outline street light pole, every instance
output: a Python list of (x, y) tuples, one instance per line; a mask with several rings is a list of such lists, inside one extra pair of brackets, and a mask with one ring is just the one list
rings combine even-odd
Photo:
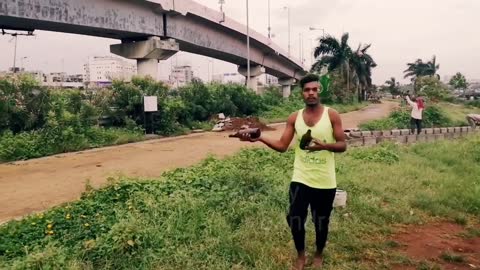
[(225, 0), (219, 0), (220, 7), (220, 11), (222, 15), (222, 19), (221, 17), (220, 23), (224, 23), (225, 21), (225, 12), (223, 10), (223, 5), (225, 4)]
[(291, 41), (290, 37), (291, 31), (290, 12), (290, 8), (287, 6), (285, 6), (284, 9), (286, 9), (288, 13), (288, 55), (290, 58), (291, 54)]
[(17, 40), (18, 36), (15, 34), (14, 36), (15, 40), (14, 47), (14, 52), (13, 67), (13, 73), (16, 73), (16, 58), (17, 44)]
[(246, 8), (247, 26), (247, 87), (249, 86), (250, 80), (250, 44), (249, 25), (249, 0), (246, 0)]
[(270, 0), (268, 0), (268, 38), (270, 41), (271, 37), (271, 24), (270, 9), (271, 11), (270, 6)]

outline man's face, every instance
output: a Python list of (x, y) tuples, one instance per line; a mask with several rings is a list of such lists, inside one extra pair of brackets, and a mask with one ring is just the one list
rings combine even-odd
[(307, 106), (315, 106), (319, 104), (319, 98), (318, 96), (320, 91), (320, 86), (319, 82), (313, 81), (315, 82), (309, 82), (304, 85), (302, 93), (304, 101)]

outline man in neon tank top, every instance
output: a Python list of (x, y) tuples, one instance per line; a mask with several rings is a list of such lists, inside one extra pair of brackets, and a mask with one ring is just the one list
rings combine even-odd
[[(293, 238), (298, 255), (292, 269), (299, 270), (304, 269), (306, 261), (305, 248), (305, 225), (309, 205), (315, 227), (316, 239), (316, 251), (313, 261), (313, 267), (321, 267), (323, 260), (322, 253), (327, 240), (329, 220), (336, 191), (336, 182), (334, 152), (346, 152), (346, 144), (340, 116), (336, 111), (321, 104), (319, 98), (321, 88), (318, 75), (310, 74), (301, 79), (302, 96), (305, 103), (305, 108), (291, 114), (288, 119), (284, 132), (279, 140), (263, 137), (253, 139), (247, 134), (242, 135), (241, 140), (254, 142), (259, 141), (277, 151), (286, 152), (295, 134), (296, 136), (294, 170), (290, 185), (289, 200), (290, 204), (287, 219)], [(313, 140), (302, 150), (300, 146), (301, 137), (309, 131)]]

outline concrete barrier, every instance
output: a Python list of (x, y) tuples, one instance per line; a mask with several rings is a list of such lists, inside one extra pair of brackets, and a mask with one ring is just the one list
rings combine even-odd
[(369, 146), (376, 145), (377, 143), (377, 138), (372, 136), (368, 137), (364, 137), (363, 140), (364, 138), (363, 145), (365, 146)]
[(402, 135), (410, 135), (410, 130), (408, 129), (402, 129), (400, 130), (401, 134)]
[(425, 134), (433, 134), (433, 129), (431, 128), (426, 128), (425, 130), (424, 128)]
[[(418, 142), (431, 142), (440, 140), (461, 138), (475, 131), (470, 127), (448, 127), (446, 128), (426, 128), (419, 134), (410, 134), (410, 130), (406, 129), (394, 130), (351, 132), (350, 133), (351, 139), (347, 140), (347, 144), (352, 147), (363, 146), (371, 146), (387, 141), (404, 144), (406, 143), (410, 144)], [(356, 138), (351, 135), (353, 134), (359, 137)], [(474, 132), (480, 131), (480, 126), (476, 131)]]
[(454, 133), (445, 133), (444, 135), (445, 139), (453, 139), (453, 137)]
[(406, 143), (411, 144), (417, 142), (417, 135), (410, 135), (406, 136)]
[(421, 134), (417, 135), (417, 139), (416, 137), (417, 142), (425, 142), (427, 141), (426, 136), (426, 134)]
[(445, 138), (445, 134), (434, 134), (435, 138), (436, 141), (440, 140), (444, 140)]
[(377, 144), (379, 144), (383, 142), (390, 141), (390, 142), (395, 141), (395, 137), (393, 136), (381, 136), (376, 138), (377, 142)]
[(431, 142), (435, 141), (435, 134), (426, 134), (426, 140), (427, 142)]
[(372, 132), (370, 131), (362, 131), (361, 134), (362, 137), (371, 136), (372, 136)]
[(363, 138), (355, 138), (357, 139), (352, 139), (347, 141), (347, 145), (350, 147), (356, 147), (363, 146)]
[(361, 132), (357, 131), (353, 131), (355, 132), (350, 132), (350, 133), (349, 135), (354, 138), (358, 138), (362, 137), (362, 136)]
[(405, 144), (407, 141), (407, 136), (405, 135), (399, 135), (401, 136), (397, 136), (396, 135), (395, 140), (397, 143)]

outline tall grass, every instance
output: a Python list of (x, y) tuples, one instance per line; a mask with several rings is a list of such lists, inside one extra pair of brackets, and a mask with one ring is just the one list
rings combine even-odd
[[(86, 192), (81, 200), (52, 209), (43, 214), (33, 215), (20, 221), (13, 221), (0, 227), (0, 268), (13, 269), (286, 269), (294, 255), (293, 245), (285, 219), (288, 186), (292, 170), (293, 152), (282, 154), (263, 149), (251, 149), (224, 160), (209, 158), (197, 166), (167, 172), (160, 179), (123, 179), (119, 182), (113, 181), (104, 189)], [(348, 192), (348, 208), (334, 210), (324, 269), (385, 269), (395, 263), (409, 262), (405, 258), (396, 253), (389, 238), (396, 224), (420, 224), (436, 219), (460, 220), (468, 226), (473, 226), (480, 216), (480, 136), (476, 135), (461, 140), (430, 143), (411, 146), (383, 145), (366, 149), (353, 149), (337, 157), (338, 185)], [(308, 251), (313, 252), (314, 242), (313, 228), (308, 220)]]
[[(465, 118), (467, 114), (474, 113), (480, 114), (480, 109), (469, 105), (457, 104), (443, 102), (433, 105), (427, 105), (427, 107), (423, 114), (423, 121), (422, 125), (425, 127), (436, 127), (459, 126), (465, 126), (469, 125)], [(410, 128), (410, 115), (411, 107), (405, 106), (393, 112), (387, 118), (373, 120), (360, 125), (360, 128), (364, 130), (383, 130), (399, 128)]]

